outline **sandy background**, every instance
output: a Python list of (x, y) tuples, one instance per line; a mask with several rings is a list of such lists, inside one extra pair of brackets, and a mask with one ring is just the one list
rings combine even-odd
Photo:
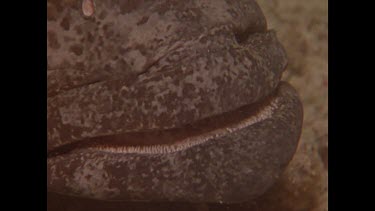
[(328, 174), (327, 170), (328, 164), (328, 0), (257, 0), (267, 19), (269, 28), (276, 30), (279, 39), (287, 51), (289, 59), (289, 64), (284, 76), (284, 80), (289, 81), (298, 91), (304, 105), (304, 121), (303, 130), (298, 150), (282, 178), (258, 203), (259, 210), (279, 210), (302, 211), (308, 210), (319, 211), (328, 210)]

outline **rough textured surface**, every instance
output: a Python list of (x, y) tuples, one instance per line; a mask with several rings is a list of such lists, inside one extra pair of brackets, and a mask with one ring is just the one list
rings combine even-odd
[(85, 16), (81, 10), (81, 1), (68, 0), (62, 1), (49, 0), (48, 5), (48, 41), (48, 83), (48, 151), (69, 143), (77, 143), (88, 138), (140, 131), (169, 129), (193, 123), (200, 119), (232, 111), (242, 106), (262, 101), (265, 97), (276, 93), (276, 108), (272, 115), (246, 127), (197, 145), (174, 152), (154, 154), (133, 154), (116, 153), (89, 148), (76, 150), (61, 156), (55, 156), (48, 159), (48, 180), (49, 190), (94, 198), (107, 199), (227, 202), (243, 201), (262, 194), (276, 179), (285, 167), (293, 154), (298, 140), (302, 118), (302, 111), (296, 93), (286, 83), (278, 86), (281, 75), (286, 66), (286, 53), (275, 37), (275, 32), (267, 30), (264, 17), (256, 3), (250, 0), (232, 1), (219, 0), (163, 1), (98, 1), (92, 15), (90, 10)]
[[(283, 175), (274, 187), (260, 199), (256, 202), (258, 210), (281, 210), (300, 211), (304, 210), (319, 211), (328, 211), (328, 0), (311, 1), (307, 0), (257, 0), (265, 14), (269, 27), (275, 29), (280, 40), (287, 52), (288, 58), (288, 67), (282, 78), (290, 83), (299, 91), (304, 107), (304, 123), (300, 142), (296, 154)], [(245, 209), (238, 209), (243, 210), (251, 209), (251, 205)]]
[[(47, 27), (48, 91), (49, 96), (47, 108), (48, 122), (48, 149), (70, 142), (84, 138), (123, 132), (178, 127), (200, 119), (235, 109), (241, 106), (255, 102), (271, 93), (276, 88), (286, 64), (286, 54), (272, 31), (267, 31), (264, 17), (256, 4), (250, 0), (242, 0), (232, 4), (224, 0), (208, 1), (197, 0), (193, 1), (120, 1), (116, 4), (109, 0), (96, 2), (96, 14), (89, 18), (83, 16), (80, 6), (81, 1), (51, 1), (47, 1), (49, 11), (62, 10), (48, 15)], [(124, 10), (118, 8), (122, 3), (125, 7), (134, 4), (134, 9)]]
[(289, 85), (281, 84), (270, 104), (273, 110), (270, 117), (233, 132), (224, 135), (206, 142), (177, 152), (156, 154), (130, 153), (111, 153), (95, 149), (86, 149), (74, 151), (64, 156), (59, 156), (48, 159), (48, 185), (51, 191), (60, 191), (92, 198), (113, 200), (170, 201), (215, 202), (236, 202), (245, 201), (261, 194), (271, 185), (288, 163), (295, 150), (299, 137), (302, 118), (302, 107), (294, 90)]

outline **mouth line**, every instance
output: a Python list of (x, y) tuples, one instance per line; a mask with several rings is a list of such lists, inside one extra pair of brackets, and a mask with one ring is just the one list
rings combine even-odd
[(176, 128), (164, 130), (158, 130), (135, 132), (109, 135), (98, 137), (87, 138), (57, 147), (47, 152), (47, 158), (51, 158), (74, 152), (75, 150), (86, 149), (111, 153), (127, 154), (131, 153), (142, 154), (160, 154), (171, 153), (183, 150), (215, 139), (262, 121), (271, 117), (274, 112), (277, 108), (277, 98), (274, 93), (257, 103), (243, 106), (233, 111), (200, 120), (184, 126), (180, 128)]

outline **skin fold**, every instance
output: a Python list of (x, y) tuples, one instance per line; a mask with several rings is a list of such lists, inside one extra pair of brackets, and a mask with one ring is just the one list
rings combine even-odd
[(253, 198), (261, 194), (274, 183), (294, 154), (301, 131), (302, 119), (302, 107), (295, 89), (279, 80), (287, 64), (285, 51), (277, 39), (274, 31), (268, 30), (264, 16), (254, 0), (208, 0), (114, 1), (108, 0), (94, 1), (89, 8), (83, 8), (82, 0), (47, 0), (47, 7), (47, 156), (47, 191), (102, 200), (149, 201), (227, 202), (238, 202)]

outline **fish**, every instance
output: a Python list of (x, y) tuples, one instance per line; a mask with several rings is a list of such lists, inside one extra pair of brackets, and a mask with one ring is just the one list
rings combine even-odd
[(274, 30), (268, 29), (266, 19), (255, 0), (188, 0), (184, 1), (174, 0), (117, 0), (47, 0), (47, 192), (110, 201), (166, 201), (227, 203), (240, 202), (258, 197), (271, 187), (282, 173), (295, 153), (302, 130), (303, 108), (297, 91), (289, 84), (280, 79), (287, 66), (287, 55)]

